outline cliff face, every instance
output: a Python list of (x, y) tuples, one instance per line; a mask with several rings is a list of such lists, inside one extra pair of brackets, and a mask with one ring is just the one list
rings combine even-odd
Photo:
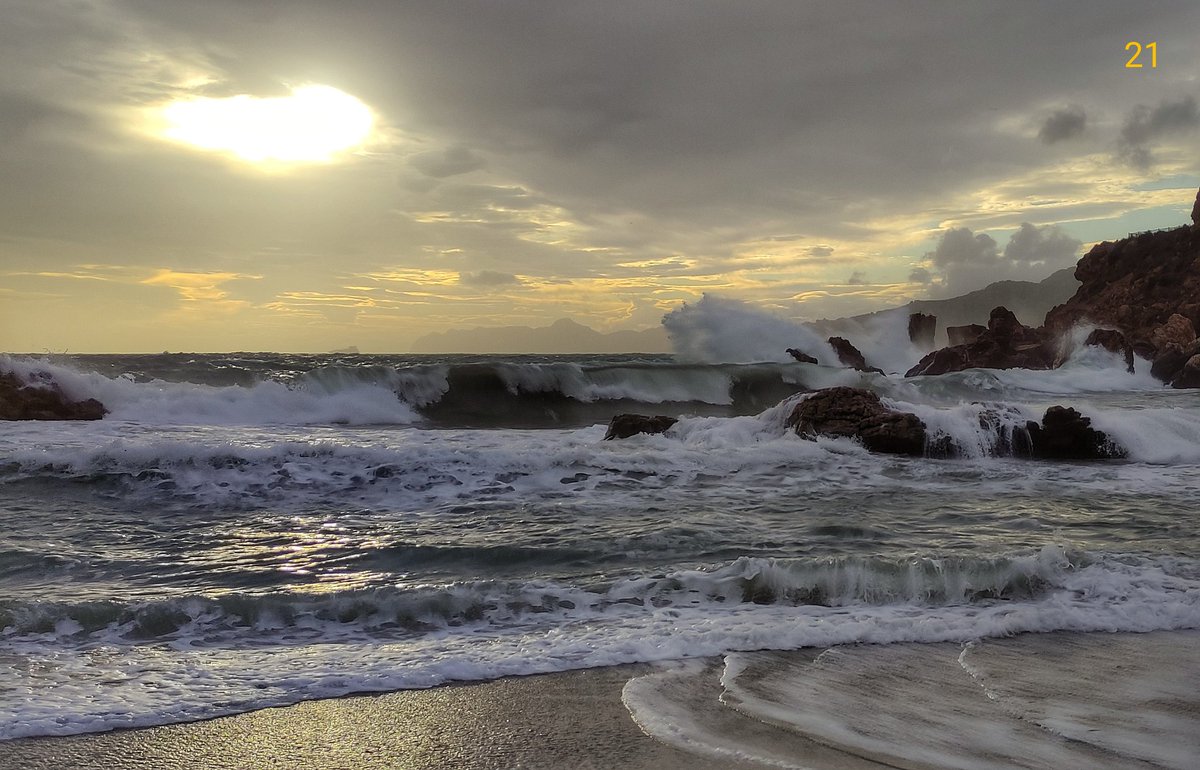
[(1045, 326), (1048, 331), (1059, 334), (1081, 320), (1112, 326), (1123, 331), (1141, 355), (1152, 355), (1161, 352), (1163, 334), (1160, 330), (1176, 314), (1189, 321), (1193, 330), (1200, 329), (1200, 227), (1186, 225), (1172, 230), (1142, 234), (1118, 241), (1100, 243), (1080, 260), (1074, 274), (1082, 284), (1073, 297), (1046, 314)]

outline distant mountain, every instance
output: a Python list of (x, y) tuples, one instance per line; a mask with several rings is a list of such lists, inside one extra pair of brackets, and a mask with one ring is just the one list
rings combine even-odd
[[(661, 327), (638, 331), (627, 330), (603, 333), (564, 317), (545, 327), (511, 326), (455, 329), (423, 335), (413, 343), (412, 352), (423, 353), (651, 353), (668, 352), (672, 349), (665, 330)], [(1071, 298), (1080, 284), (1073, 276), (1073, 268), (1065, 268), (1040, 282), (1018, 281), (1001, 281), (959, 297), (937, 300), (917, 300), (900, 307), (847, 318), (818, 321), (812, 325), (828, 334), (865, 328), (866, 324), (887, 314), (908, 314), (918, 312), (937, 315), (937, 344), (946, 344), (945, 327), (977, 323), (986, 324), (991, 308), (1002, 305), (1012, 310), (1021, 321), (1032, 326), (1040, 325), (1049, 309)]]
[(541, 353), (545, 354), (585, 352), (594, 353), (646, 353), (669, 352), (671, 348), (664, 329), (660, 327), (639, 331), (627, 330), (603, 333), (564, 317), (545, 327), (510, 326), (498, 327), (479, 327), (430, 333), (419, 338), (413, 343), (412, 352), (425, 353)]
[(991, 310), (998, 306), (1004, 306), (1013, 312), (1022, 323), (1035, 327), (1040, 326), (1050, 309), (1065, 302), (1074, 295), (1081, 283), (1074, 278), (1074, 267), (1059, 270), (1040, 282), (1006, 280), (993, 283), (983, 288), (961, 296), (938, 300), (917, 300), (900, 307), (847, 318), (815, 322), (814, 326), (833, 332), (843, 328), (863, 325), (886, 314), (901, 314), (905, 316), (917, 312), (935, 315), (937, 319), (937, 345), (947, 344), (945, 328), (975, 323), (986, 325)]

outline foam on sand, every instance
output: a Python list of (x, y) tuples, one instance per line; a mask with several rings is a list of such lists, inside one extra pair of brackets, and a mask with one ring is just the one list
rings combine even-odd
[[(1083, 767), (1112, 770), (1193, 767), (1200, 745), (1195, 726), (1200, 710), (1200, 637), (1193, 631), (1141, 635), (1043, 634), (970, 642), (965, 645), (937, 644), (835, 647), (813, 654), (755, 652), (727, 654), (718, 683), (713, 667), (679, 667), (633, 680), (625, 687), (624, 702), (645, 732), (673, 745), (709, 755), (734, 757), (780, 767), (824, 767), (813, 744), (860, 758), (870, 766), (916, 766), (952, 770)], [(715, 696), (742, 719), (714, 714)], [(755, 723), (774, 726), (765, 736), (746, 727)]]

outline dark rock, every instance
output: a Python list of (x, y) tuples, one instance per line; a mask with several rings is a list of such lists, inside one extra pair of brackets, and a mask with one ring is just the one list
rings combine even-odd
[(934, 349), (937, 320), (936, 316), (917, 312), (910, 315), (908, 322), (908, 335), (911, 342), (922, 350), (930, 350)]
[(868, 365), (862, 353), (848, 340), (842, 337), (829, 337), (828, 342), (836, 353), (842, 365), (856, 370), (883, 374), (882, 370)]
[(647, 416), (635, 414), (622, 414), (613, 417), (608, 427), (604, 440), (620, 439), (627, 438), (639, 433), (654, 434), (663, 433), (677, 422), (677, 418), (666, 416)]
[(1126, 452), (1110, 440), (1106, 434), (1091, 427), (1091, 419), (1083, 416), (1076, 409), (1060, 406), (1052, 406), (1046, 412), (1040, 424), (1029, 420), (1026, 426), (1031, 454), (1034, 458), (1055, 459), (1104, 459), (1124, 457)]
[(71, 401), (54, 382), (25, 383), (13, 373), (0, 374), (0, 420), (98, 420), (109, 412), (98, 400)]
[(803, 363), (817, 364), (818, 360), (814, 357), (794, 348), (789, 348), (785, 351), (792, 356), (796, 360)]
[(1186, 389), (1200, 388), (1200, 353), (1190, 357), (1179, 372), (1172, 380), (1170, 384), (1173, 388)]
[(1123, 356), (1129, 373), (1134, 373), (1134, 349), (1121, 332), (1109, 329), (1095, 329), (1087, 337), (1084, 344), (1088, 346), (1097, 346), (1109, 351)]
[(961, 326), (947, 327), (948, 342), (951, 347), (969, 344), (974, 342), (981, 336), (983, 332), (987, 331), (987, 327), (979, 324), (970, 324)]
[(1151, 374), (1162, 382), (1167, 383), (1176, 388), (1192, 388), (1198, 386), (1186, 384), (1194, 380), (1192, 376), (1181, 377), (1186, 367), (1190, 366), (1194, 358), (1200, 354), (1200, 339), (1196, 339), (1186, 346), (1170, 343), (1165, 346), (1154, 359), (1151, 368)]
[(915, 366), (907, 372), (906, 376), (942, 374), (972, 368), (1009, 369), (1018, 368), (1041, 370), (1052, 368), (1055, 361), (1054, 349), (1043, 331), (1022, 325), (1012, 312), (1003, 307), (996, 307), (991, 313), (987, 329), (973, 342), (941, 349), (927, 355)]
[(825, 436), (858, 438), (868, 450), (875, 452), (921, 456), (925, 453), (926, 435), (925, 426), (915, 414), (894, 411), (885, 407), (875, 393), (859, 388), (835, 387), (819, 391), (796, 405), (786, 423), (802, 437)]
[(1200, 191), (1198, 191), (1197, 197), (1192, 210), (1191, 216), (1192, 222), (1194, 227), (1200, 227)]

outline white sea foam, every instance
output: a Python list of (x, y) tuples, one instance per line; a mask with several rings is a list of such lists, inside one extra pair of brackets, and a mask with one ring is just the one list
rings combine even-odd
[(360, 382), (332, 383), (315, 378), (290, 387), (282, 382), (264, 381), (251, 386), (218, 386), (162, 381), (136, 382), (126, 377), (112, 378), (45, 361), (6, 357), (0, 363), (0, 368), (14, 372), (26, 379), (54, 382), (72, 399), (96, 398), (110, 410), (107, 420), (121, 420), (153, 425), (184, 424), (250, 425), (267, 424), (407, 424), (419, 421), (421, 417), (388, 387)]
[(0, 714), (0, 737), (56, 735), (196, 719), (300, 700), (355, 692), (427, 687), (449, 681), (481, 679), (609, 665), (718, 655), (737, 650), (782, 649), (862, 643), (953, 642), (1032, 631), (1143, 631), (1200, 627), (1200, 582), (1194, 565), (1136, 557), (1100, 557), (1088, 565), (1070, 566), (1061, 550), (1051, 549), (1031, 559), (1051, 584), (1024, 600), (934, 603), (908, 600), (881, 605), (860, 601), (838, 606), (748, 603), (721, 599), (723, 576), (718, 572), (690, 604), (682, 598), (696, 593), (683, 582), (677, 590), (680, 600), (660, 606), (625, 601), (560, 608), (557, 613), (534, 613), (502, 625), (470, 625), (440, 633), (383, 637), (361, 630), (339, 634), (337, 625), (313, 628), (290, 643), (245, 645), (184, 633), (168, 645), (133, 644), (117, 635), (76, 646), (49, 634), (7, 638), (5, 647), (18, 664), (0, 671), (7, 713)]
[(836, 354), (826, 341), (808, 326), (757, 309), (746, 303), (706, 293), (698, 302), (683, 305), (665, 316), (662, 322), (668, 333), (676, 354), (685, 360), (713, 363), (735, 363), (765, 361), (790, 361), (787, 348), (796, 348), (817, 358), (821, 365), (840, 366)]

